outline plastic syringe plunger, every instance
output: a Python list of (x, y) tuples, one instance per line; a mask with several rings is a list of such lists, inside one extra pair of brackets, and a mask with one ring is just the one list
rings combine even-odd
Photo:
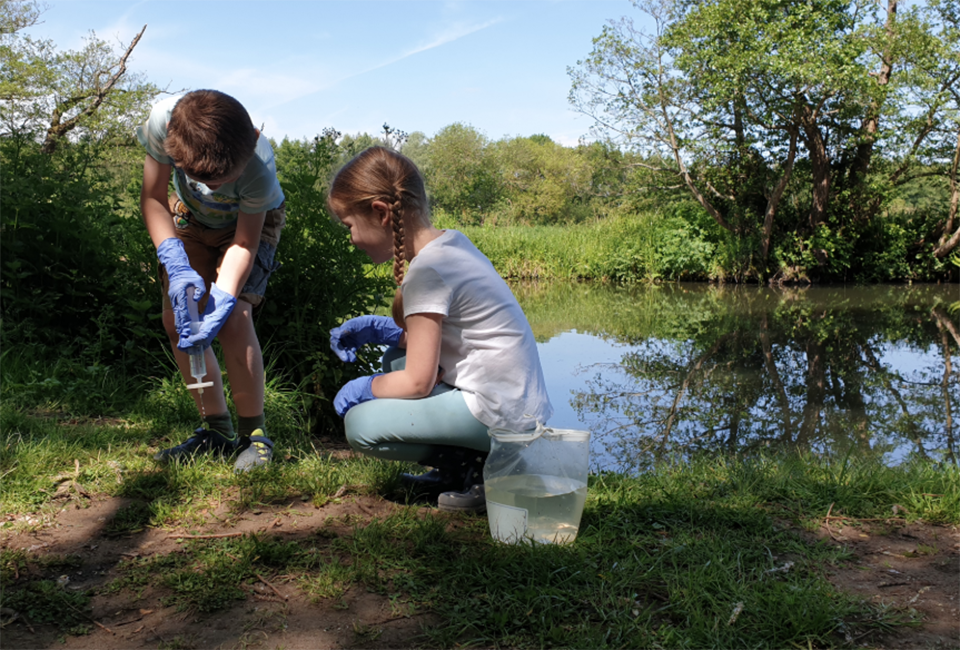
[[(195, 379), (195, 383), (186, 385), (189, 390), (197, 389), (199, 394), (203, 394), (203, 388), (211, 387), (215, 384), (212, 381), (204, 382), (203, 379), (206, 375), (205, 351), (201, 351), (197, 354), (189, 353), (190, 373)], [(198, 309), (198, 304), (193, 298), (195, 288), (192, 285), (187, 287), (187, 297), (188, 309), (190, 316), (190, 327), (192, 335), (198, 333), (200, 328), (200, 321)]]

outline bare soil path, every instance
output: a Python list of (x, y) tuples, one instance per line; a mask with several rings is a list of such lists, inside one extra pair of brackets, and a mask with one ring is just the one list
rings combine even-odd
[[(295, 576), (266, 577), (250, 586), (245, 600), (228, 609), (207, 615), (180, 612), (159, 603), (165, 594), (149, 588), (135, 598), (128, 593), (93, 596), (89, 634), (63, 637), (53, 625), (40, 625), (4, 610), (1, 647), (5, 650), (49, 648), (115, 650), (134, 648), (180, 649), (193, 648), (284, 648), (288, 649), (407, 648), (424, 646), (423, 628), (438, 623), (432, 613), (409, 611), (386, 598), (354, 587), (340, 600), (313, 602), (296, 587)], [(923, 619), (920, 627), (900, 628), (881, 640), (873, 638), (866, 647), (890, 649), (960, 649), (960, 535), (957, 528), (923, 524), (895, 525), (883, 522), (828, 521), (810, 540), (847, 546), (854, 556), (846, 566), (829, 569), (828, 578), (842, 590), (902, 611), (916, 610)], [(0, 548), (79, 557), (83, 563), (62, 576), (41, 576), (60, 579), (65, 588), (97, 590), (119, 576), (117, 565), (126, 558), (172, 553), (183, 547), (185, 531), (152, 529), (121, 537), (107, 535), (103, 527), (128, 500), (113, 498), (76, 498), (66, 501), (57, 515), (20, 533), (8, 528), (0, 536)], [(291, 540), (305, 540), (319, 527), (344, 522), (370, 521), (403, 506), (373, 497), (350, 495), (319, 508), (298, 501), (237, 516), (226, 512), (209, 512), (207, 525), (192, 534), (231, 535), (261, 531)], [(425, 508), (422, 516), (445, 516)], [(348, 534), (351, 528), (345, 522), (342, 533)]]
[[(206, 615), (179, 612), (173, 607), (164, 607), (159, 603), (166, 594), (150, 588), (133, 601), (129, 593), (93, 596), (90, 634), (62, 638), (54, 626), (34, 624), (22, 617), (3, 626), (1, 647), (5, 650), (51, 648), (93, 648), (99, 650), (118, 650), (130, 648), (276, 648), (317, 650), (323, 648), (414, 648), (423, 642), (421, 630), (432, 621), (431, 615), (398, 610), (387, 598), (355, 588), (336, 602), (312, 602), (294, 585), (294, 576), (281, 576), (253, 584), (245, 600), (230, 608)], [(68, 504), (51, 523), (29, 533), (5, 534), (0, 540), (2, 548), (29, 550), (35, 553), (78, 556), (83, 563), (60, 578), (66, 589), (96, 590), (119, 576), (117, 566), (123, 559), (176, 552), (188, 536), (182, 532), (149, 528), (140, 533), (117, 538), (104, 534), (103, 527), (119, 509), (132, 503), (127, 499), (110, 498), (93, 500), (81, 508)], [(205, 535), (235, 535), (264, 531), (288, 540), (305, 539), (331, 519), (339, 521), (369, 520), (383, 516), (399, 506), (381, 499), (353, 495), (319, 508), (299, 502), (231, 517), (224, 506), (221, 512), (209, 512), (209, 524), (199, 533)], [(13, 613), (5, 612), (2, 618), (7, 622)], [(342, 533), (348, 534), (351, 527), (344, 524)], [(231, 526), (222, 523), (229, 517)]]

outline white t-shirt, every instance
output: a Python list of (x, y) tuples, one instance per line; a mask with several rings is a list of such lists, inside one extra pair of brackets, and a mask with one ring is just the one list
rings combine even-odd
[[(285, 199), (277, 177), (274, 153), (269, 140), (260, 134), (254, 156), (238, 179), (212, 190), (205, 185), (188, 177), (180, 168), (174, 166), (174, 184), (177, 195), (201, 223), (212, 228), (228, 227), (235, 223), (239, 212), (254, 214), (279, 207)], [(173, 160), (165, 153), (164, 144), (171, 113), (180, 96), (173, 96), (155, 104), (146, 122), (136, 129), (137, 138), (149, 155), (160, 163), (173, 165)]]
[(404, 316), (421, 313), (443, 314), (440, 365), (444, 370), (443, 381), (462, 390), (467, 405), (474, 417), (488, 426), (524, 430), (533, 429), (537, 421), (545, 424), (554, 412), (546, 388), (535, 339), (527, 319), (511, 291), (489, 261), (466, 236), (456, 230), (446, 230), (441, 236), (427, 244), (411, 262), (402, 284)]

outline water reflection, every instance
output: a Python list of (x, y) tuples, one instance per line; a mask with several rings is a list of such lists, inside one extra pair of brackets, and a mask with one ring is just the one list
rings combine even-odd
[(956, 359), (960, 346), (960, 287), (944, 286), (788, 289), (691, 285), (627, 288), (572, 284), (516, 286), (516, 292), (541, 343), (541, 353), (557, 414), (552, 426), (591, 429), (596, 469), (640, 472), (666, 454), (723, 450), (743, 454), (762, 448), (787, 451), (810, 450), (825, 454), (878, 454), (891, 465), (917, 455), (957, 464), (955, 419), (960, 405), (960, 376)]

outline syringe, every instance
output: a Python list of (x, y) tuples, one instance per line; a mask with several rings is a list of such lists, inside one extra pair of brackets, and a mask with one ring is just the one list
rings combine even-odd
[[(205, 351), (202, 351), (198, 354), (188, 354), (190, 366), (190, 374), (195, 378), (195, 383), (186, 385), (189, 390), (198, 389), (198, 395), (202, 396), (203, 392), (203, 388), (211, 387), (215, 384), (212, 381), (204, 382), (203, 379), (206, 375)], [(188, 307), (190, 318), (190, 324), (191, 334), (198, 334), (200, 327), (200, 321), (198, 311), (198, 304), (194, 299), (195, 286), (188, 286), (186, 291)]]

